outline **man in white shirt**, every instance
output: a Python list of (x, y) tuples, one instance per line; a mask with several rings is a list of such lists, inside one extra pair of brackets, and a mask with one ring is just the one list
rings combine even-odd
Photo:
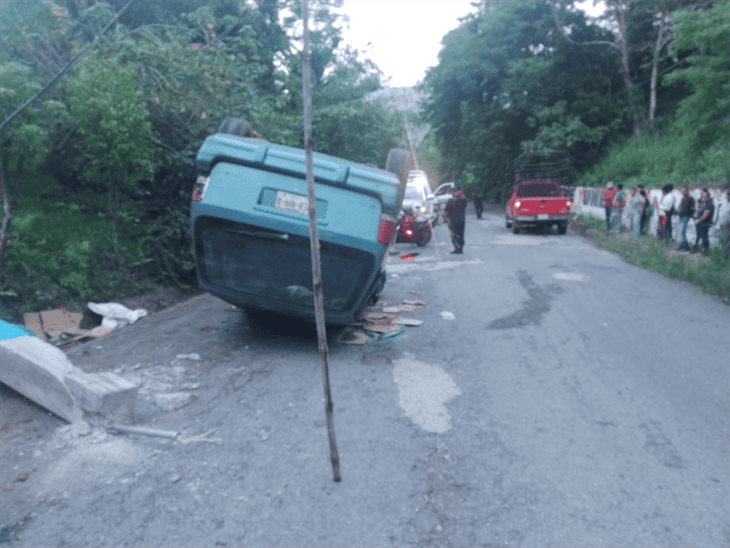
[(654, 199), (654, 204), (659, 216), (658, 222), (657, 235), (660, 239), (669, 241), (672, 236), (672, 225), (671, 218), (675, 211), (675, 199), (672, 193), (674, 186), (671, 184), (665, 184), (662, 188), (662, 196), (659, 202)]

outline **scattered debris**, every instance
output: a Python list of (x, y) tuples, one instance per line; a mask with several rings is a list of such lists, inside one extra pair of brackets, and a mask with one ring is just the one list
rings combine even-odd
[(401, 305), (405, 305), (412, 306), (419, 308), (427, 306), (426, 305), (423, 301), (415, 299), (407, 299), (409, 300), (403, 300)]
[(182, 360), (200, 361), (201, 359), (200, 355), (196, 353), (192, 353), (188, 354), (178, 354), (175, 359)]
[(406, 253), (399, 256), (400, 260), (412, 260), (417, 256), (420, 254), (417, 252), (413, 252), (411, 253)]
[(54, 309), (38, 312), (30, 312), (23, 315), (25, 327), (29, 329), (40, 339), (45, 342), (50, 339), (65, 344), (88, 338), (97, 338), (108, 334), (112, 330), (103, 327), (99, 327), (89, 330), (80, 328), (82, 316), (80, 313), (74, 313), (61, 309)]
[(29, 474), (24, 472), (17, 475), (16, 481), (20, 482), (24, 482), (28, 480)]
[(345, 329), (339, 337), (338, 342), (342, 344), (357, 345), (362, 345), (366, 344), (369, 340), (367, 333), (361, 329), (357, 328), (351, 328), (349, 329)]
[(107, 431), (112, 434), (117, 434), (121, 433), (164, 438), (174, 440), (184, 444), (191, 443), (219, 443), (223, 441), (219, 438), (211, 438), (210, 435), (214, 433), (214, 428), (202, 434), (185, 437), (183, 437), (181, 432), (157, 429), (136, 426), (132, 426), (117, 424), (111, 424), (107, 427)]
[(101, 326), (107, 328), (113, 329), (134, 323), (140, 318), (147, 315), (147, 311), (143, 309), (132, 310), (121, 304), (117, 303), (98, 303), (90, 302), (86, 304), (91, 311), (103, 317)]
[(118, 433), (133, 434), (177, 440), (180, 434), (179, 432), (143, 427), (116, 424), (112, 424), (107, 427), (108, 432), (114, 434)]
[(395, 324), (409, 326), (419, 326), (423, 324), (423, 320), (414, 319), (410, 318), (398, 317), (393, 320), (394, 325)]
[(15, 487), (16, 486), (15, 483), (9, 482), (7, 483), (5, 483), (1, 485), (2, 490), (7, 491), (13, 490)]
[(394, 313), (396, 314), (401, 311), (400, 307), (398, 306), (387, 306), (382, 309), (384, 313)]
[(171, 411), (179, 409), (187, 405), (192, 402), (194, 398), (192, 394), (188, 392), (174, 392), (172, 393), (167, 393), (155, 394), (154, 399), (156, 405), (166, 411)]
[(454, 314), (448, 311), (442, 311), (440, 314), (441, 318), (445, 320), (455, 320), (455, 318), (456, 318)]

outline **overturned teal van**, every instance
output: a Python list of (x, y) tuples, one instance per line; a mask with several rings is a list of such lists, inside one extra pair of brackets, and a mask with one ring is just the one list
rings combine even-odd
[[(194, 254), (199, 286), (206, 291), (245, 310), (263, 311), (313, 320), (314, 316), (309, 241), (309, 224), (304, 150), (220, 131), (205, 140), (197, 155), (196, 166), (199, 174), (192, 193), (191, 218)], [(326, 322), (332, 324), (346, 324), (380, 293), (385, 282), (384, 260), (393, 238), (404, 192), (408, 155), (403, 149), (393, 149), (388, 156), (385, 171), (315, 152), (313, 160), (317, 217), (320, 237), (322, 273)], [(232, 127), (228, 119), (220, 128)]]

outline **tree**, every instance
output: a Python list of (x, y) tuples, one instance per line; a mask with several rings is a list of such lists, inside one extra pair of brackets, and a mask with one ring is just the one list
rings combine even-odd
[(113, 61), (97, 59), (86, 63), (70, 86), (69, 100), (71, 113), (77, 120), (79, 133), (83, 137), (86, 153), (84, 173), (87, 185), (91, 188), (102, 186), (106, 196), (106, 213), (111, 232), (111, 244), (117, 261), (121, 264), (121, 254), (119, 238), (120, 222), (133, 213), (126, 208), (129, 198), (141, 194), (140, 180), (151, 178), (153, 151), (151, 130), (148, 113), (138, 91), (135, 75), (131, 68)]
[[(5, 258), (9, 246), (11, 225), (15, 212), (15, 206), (10, 189), (12, 181), (16, 180), (25, 169), (38, 163), (44, 158), (43, 154), (46, 132), (40, 124), (37, 109), (31, 109), (18, 119), (12, 128), (8, 128), (0, 137), (0, 200), (2, 204), (2, 215), (0, 219), (0, 287), (3, 283), (5, 274)], [(31, 71), (27, 66), (13, 62), (0, 64), (0, 118), (4, 119), (8, 115), (20, 104), (33, 94), (40, 86), (31, 76)]]

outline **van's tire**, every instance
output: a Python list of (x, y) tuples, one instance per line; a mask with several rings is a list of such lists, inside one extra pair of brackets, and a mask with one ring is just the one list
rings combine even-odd
[(512, 233), (515, 234), (519, 234), (520, 232), (520, 227), (518, 222), (517, 221), (513, 221), (512, 224)]
[(558, 234), (562, 235), (566, 234), (567, 230), (567, 221), (562, 221), (557, 224), (557, 226)]
[(411, 159), (410, 154), (407, 150), (398, 148), (393, 148), (388, 153), (386, 160), (385, 169), (390, 172), (395, 174), (398, 178), (400, 183), (397, 203), (400, 205), (403, 199), (409, 171), (411, 163)]
[(506, 216), (505, 221), (505, 227), (508, 229), (512, 227), (512, 222), (508, 216)]
[(257, 137), (250, 123), (244, 119), (232, 117), (226, 117), (221, 123), (218, 129), (218, 133), (222, 133), (242, 137)]

